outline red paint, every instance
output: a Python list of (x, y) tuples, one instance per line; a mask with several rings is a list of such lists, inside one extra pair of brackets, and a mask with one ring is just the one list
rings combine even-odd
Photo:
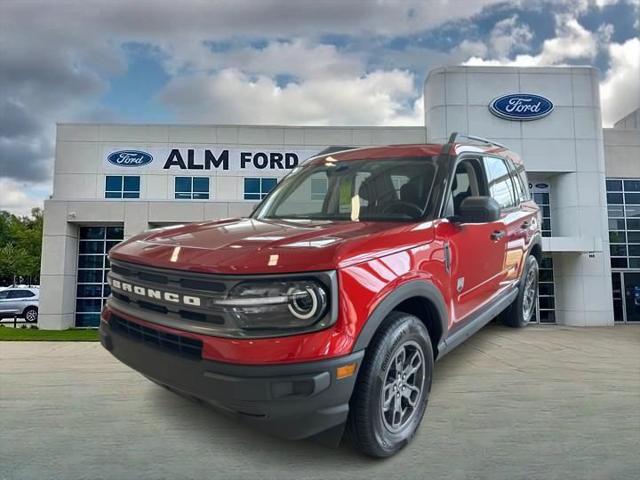
[[(522, 260), (539, 228), (537, 224), (537, 205), (528, 201), (521, 209), (503, 215), (499, 222), (460, 226), (443, 219), (418, 222), (295, 222), (236, 219), (208, 222), (143, 233), (115, 247), (110, 254), (114, 259), (162, 268), (220, 274), (276, 274), (309, 271), (337, 270), (339, 287), (339, 313), (337, 322), (330, 328), (313, 333), (266, 339), (235, 339), (198, 335), (153, 324), (119, 313), (130, 320), (161, 330), (199, 339), (204, 343), (203, 358), (225, 362), (245, 364), (269, 364), (303, 362), (345, 355), (351, 352), (359, 333), (378, 304), (390, 293), (408, 280), (427, 279), (439, 289), (448, 308), (450, 330), (462, 324), (468, 316), (491, 301), (494, 296), (518, 280), (523, 266)], [(383, 158), (439, 154), (442, 145), (410, 145), (398, 147), (383, 147), (333, 154), (337, 160), (371, 158)], [(507, 231), (505, 237), (495, 243), (488, 240), (492, 232), (499, 229)], [(484, 151), (500, 154), (521, 164), (516, 156), (501, 149), (491, 148)], [(449, 245), (452, 260), (450, 274), (445, 269), (445, 244)], [(457, 292), (457, 281), (464, 276), (463, 294)], [(457, 145), (451, 148), (452, 153), (462, 153), (465, 147)], [(528, 230), (520, 227), (526, 220), (533, 225)], [(102, 315), (108, 321), (108, 308)], [(277, 263), (269, 262), (276, 255)]]

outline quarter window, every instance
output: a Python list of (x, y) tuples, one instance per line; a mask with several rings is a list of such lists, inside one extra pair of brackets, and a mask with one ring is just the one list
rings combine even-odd
[(115, 198), (119, 199), (126, 198), (140, 198), (140, 176), (117, 176), (107, 175), (105, 181), (105, 198)]
[(256, 178), (248, 177), (244, 179), (244, 200), (261, 200), (274, 188), (277, 183), (277, 178)]
[(514, 187), (509, 171), (506, 164), (502, 159), (494, 157), (485, 157), (484, 160), (489, 188), (490, 195), (495, 199), (502, 209), (509, 209), (517, 205)]
[(175, 177), (175, 199), (186, 199), (201, 200), (210, 198), (210, 179), (207, 177)]

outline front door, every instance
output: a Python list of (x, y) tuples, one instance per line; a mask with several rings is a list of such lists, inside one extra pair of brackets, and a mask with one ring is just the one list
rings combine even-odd
[(13, 297), (15, 290), (6, 289), (8, 290), (0, 291), (0, 312), (7, 314), (8, 313), (17, 313), (17, 299)]
[[(450, 290), (451, 294), (452, 330), (458, 328), (469, 320), (477, 310), (486, 304), (496, 293), (504, 276), (503, 270), (506, 245), (506, 226), (501, 220), (496, 222), (472, 224), (455, 224), (449, 229), (448, 243), (450, 263)], [(462, 201), (469, 196), (480, 196), (488, 194), (482, 166), (480, 159), (464, 159), (457, 165), (445, 217), (454, 217), (458, 215)]]

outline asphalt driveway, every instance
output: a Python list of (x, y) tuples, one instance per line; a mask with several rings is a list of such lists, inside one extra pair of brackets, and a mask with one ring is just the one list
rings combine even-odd
[(418, 478), (441, 479), (640, 479), (640, 327), (587, 328), (532, 327), (519, 331), (491, 325), (437, 364), (431, 402), (415, 441), (397, 456), (381, 462), (362, 457), (345, 444), (336, 450), (307, 442), (280, 441), (255, 432), (202, 406), (179, 398), (118, 363), (96, 343), (0, 342), (0, 479), (242, 479), (409, 479)]

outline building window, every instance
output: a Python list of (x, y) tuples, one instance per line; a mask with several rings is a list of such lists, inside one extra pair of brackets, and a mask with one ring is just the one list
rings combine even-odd
[(619, 322), (640, 322), (640, 179), (610, 179), (606, 179), (611, 268), (614, 269), (612, 276), (614, 319)]
[[(541, 262), (539, 266), (539, 293), (535, 321), (542, 324), (547, 323), (556, 323), (555, 310), (555, 283), (553, 265), (553, 260), (551, 254), (543, 254)], [(539, 207), (541, 211), (542, 223), (541, 233), (543, 237), (548, 237), (552, 236), (551, 229), (550, 200), (550, 188), (547, 183), (540, 182), (536, 183), (528, 183), (529, 190), (533, 195), (533, 199)]]
[(611, 266), (615, 269), (640, 269), (640, 179), (606, 179), (608, 214)]
[(107, 298), (110, 294), (110, 288), (105, 280), (110, 267), (107, 254), (111, 248), (123, 240), (123, 226), (89, 226), (80, 228), (78, 255), (78, 267), (76, 293), (76, 304), (75, 323), (76, 327), (98, 327), (100, 320), (100, 312)]
[(555, 312), (555, 287), (553, 267), (553, 260), (550, 254), (543, 254), (541, 263), (539, 267), (539, 288), (538, 305), (536, 319), (538, 323), (556, 323)]
[(251, 178), (249, 177), (244, 179), (244, 200), (261, 200), (274, 188), (277, 183), (277, 178)]
[(542, 219), (541, 233), (543, 237), (552, 237), (551, 225), (550, 204), (550, 189), (548, 184), (544, 183), (537, 183), (534, 185), (529, 183), (529, 188), (533, 195), (534, 202), (540, 207)]
[(203, 200), (210, 198), (210, 179), (207, 177), (175, 177), (175, 198), (178, 199)]
[(115, 198), (120, 199), (125, 198), (140, 198), (140, 176), (117, 176), (107, 175), (105, 181), (105, 198)]

